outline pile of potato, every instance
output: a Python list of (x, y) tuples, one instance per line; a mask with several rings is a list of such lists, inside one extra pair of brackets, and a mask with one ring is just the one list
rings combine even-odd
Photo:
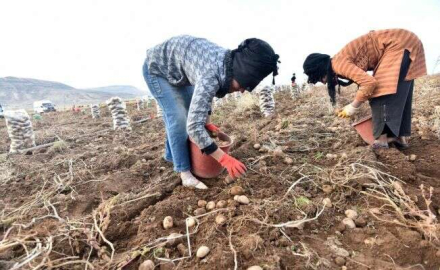
[(275, 103), (273, 94), (272, 89), (268, 86), (264, 86), (259, 92), (259, 104), (261, 113), (266, 117), (271, 116), (275, 111)]
[(90, 104), (92, 117), (94, 119), (96, 119), (100, 118), (100, 109), (99, 104), (92, 104), (91, 106)]
[(139, 111), (145, 108), (145, 101), (142, 99), (138, 99), (137, 102), (137, 110)]
[(25, 148), (30, 147), (36, 146), (35, 141), (35, 136), (32, 128), (32, 124), (29, 115), (25, 110), (21, 109), (22, 110), (8, 111), (5, 112), (5, 116), (8, 133), (11, 140), (10, 153), (16, 153), (20, 150)]
[(115, 130), (118, 129), (124, 129), (131, 130), (130, 121), (127, 113), (126, 106), (125, 102), (120, 98), (118, 97), (113, 97), (106, 101), (106, 102), (111, 112), (113, 120), (113, 126)]

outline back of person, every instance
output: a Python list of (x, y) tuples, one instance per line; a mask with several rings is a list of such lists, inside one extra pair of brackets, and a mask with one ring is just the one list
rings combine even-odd
[(170, 84), (177, 86), (195, 85), (199, 78), (209, 72), (214, 74), (219, 73), (218, 77), (223, 72), (222, 68), (225, 55), (228, 50), (225, 49), (208, 40), (187, 35), (184, 35), (171, 38), (147, 51), (146, 63), (148, 64), (148, 71), (152, 74), (166, 78)]

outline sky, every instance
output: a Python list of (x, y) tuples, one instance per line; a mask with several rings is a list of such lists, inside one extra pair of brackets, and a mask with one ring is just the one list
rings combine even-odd
[[(318, 52), (334, 55), (348, 42), (374, 29), (405, 28), (417, 34), (424, 44), (428, 69), (428, 74), (432, 72), (435, 64), (440, 55), (440, 0), (372, 0), (366, 1), (344, 0), (321, 1), (315, 0), (300, 1), (286, 0), (229, 0), (225, 1), (193, 0), (74, 0), (0, 0), (0, 77), (12, 76), (57, 81), (79, 88), (96, 87), (110, 85), (131, 85), (147, 90), (142, 74), (142, 66), (147, 49), (175, 35), (186, 34), (206, 38), (225, 48), (234, 49), (244, 39), (254, 37), (267, 41), (280, 56), (281, 62), (277, 84), (289, 84), (292, 72), (296, 73), (298, 82), (305, 81), (301, 64), (309, 53)], [(440, 72), (440, 63), (435, 71)], [(265, 82), (271, 83), (268, 77)]]

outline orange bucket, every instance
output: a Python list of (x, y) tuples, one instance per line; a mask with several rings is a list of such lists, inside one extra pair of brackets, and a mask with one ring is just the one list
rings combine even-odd
[(352, 124), (352, 127), (354, 127), (363, 140), (370, 145), (372, 145), (375, 139), (373, 133), (373, 124), (371, 115), (366, 117)]
[[(190, 155), (192, 171), (193, 174), (201, 178), (214, 178), (218, 176), (222, 173), (224, 169), (214, 158), (209, 155), (203, 154), (198, 146), (189, 138), (190, 151)], [(222, 132), (218, 132), (218, 138), (222, 141), (228, 142), (228, 143), (218, 147), (226, 153), (228, 153), (233, 142), (233, 140), (226, 134)]]

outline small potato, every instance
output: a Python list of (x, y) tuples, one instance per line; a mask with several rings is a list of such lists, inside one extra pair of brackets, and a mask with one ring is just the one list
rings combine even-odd
[(246, 196), (242, 195), (236, 195), (234, 198), (234, 200), (240, 203), (240, 204), (244, 204), (246, 205), (250, 203), (250, 201)]
[(194, 210), (194, 215), (199, 216), (205, 214), (206, 214), (206, 209), (204, 208), (196, 208), (198, 209)]
[(236, 180), (229, 175), (227, 175), (225, 179), (224, 178), (224, 182), (227, 184), (230, 184), (234, 182)]
[(349, 209), (345, 211), (345, 213), (346, 217), (347, 217), (353, 220), (357, 218), (358, 217), (358, 213), (355, 210)]
[(196, 222), (196, 219), (192, 217), (188, 218), (187, 217), (186, 222), (187, 226), (190, 228), (194, 226), (195, 226)]
[(197, 257), (201, 259), (205, 257), (209, 254), (210, 250), (209, 247), (205, 246), (202, 246), (197, 250), (196, 255)]
[(207, 205), (207, 201), (203, 200), (199, 200), (197, 204), (199, 208), (200, 207), (202, 208), (205, 207)]
[(164, 218), (163, 223), (163, 227), (164, 229), (168, 229), (173, 227), (173, 218), (170, 216), (168, 216)]
[(227, 202), (225, 200), (221, 200), (217, 202), (216, 207), (217, 208), (225, 208), (227, 206)]
[(224, 225), (226, 223), (227, 219), (223, 214), (220, 214), (216, 216), (215, 221), (218, 225)]
[(215, 209), (216, 203), (213, 201), (211, 201), (207, 203), (206, 206), (206, 210), (210, 211), (214, 209)]
[(324, 198), (323, 200), (323, 204), (327, 207), (329, 208), (332, 207), (332, 203), (330, 199), (328, 198)]
[(290, 165), (294, 163), (293, 159), (289, 157), (285, 157), (284, 162), (285, 164)]
[(235, 186), (233, 187), (229, 190), (229, 194), (234, 196), (237, 195), (243, 195), (245, 193), (243, 188), (239, 186)]
[(356, 226), (353, 220), (352, 219), (347, 217), (348, 218), (344, 218), (342, 221), (342, 222), (347, 228), (352, 229), (356, 228)]
[(154, 262), (151, 260), (147, 260), (145, 261), (139, 266), (138, 270), (154, 270), (155, 266)]

